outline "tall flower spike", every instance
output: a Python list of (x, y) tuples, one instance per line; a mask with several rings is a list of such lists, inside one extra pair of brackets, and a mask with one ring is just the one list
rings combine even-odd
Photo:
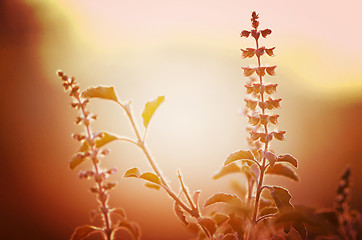
[[(284, 165), (285, 159), (281, 155), (277, 156), (270, 149), (270, 144), (273, 139), (284, 140), (285, 131), (276, 131), (275, 126), (278, 122), (279, 115), (273, 113), (274, 110), (279, 108), (282, 99), (272, 97), (276, 92), (278, 84), (268, 83), (267, 85), (264, 78), (274, 76), (276, 66), (264, 66), (260, 58), (265, 55), (274, 56), (274, 47), (270, 48), (259, 45), (259, 39), (261, 35), (264, 39), (273, 32), (269, 29), (259, 30), (259, 14), (253, 11), (251, 19), (252, 30), (243, 30), (240, 35), (242, 37), (249, 37), (249, 34), (255, 41), (255, 48), (251, 48), (241, 49), (242, 53), (242, 58), (256, 58), (257, 67), (249, 66), (242, 67), (244, 76), (250, 78), (245, 86), (248, 96), (245, 100), (247, 112), (245, 111), (250, 124), (247, 129), (251, 135), (247, 140), (256, 162), (253, 166), (258, 169), (258, 174), (255, 174), (255, 191), (251, 189), (248, 195), (255, 193), (255, 199), (248, 233), (246, 239), (253, 239), (258, 238), (256, 231), (256, 226), (259, 221), (264, 220), (263, 215), (260, 218), (258, 210), (262, 211), (261, 193), (264, 188), (268, 188), (272, 191), (277, 191), (284, 196), (290, 196), (286, 189), (278, 187), (272, 187), (263, 185), (264, 178), (265, 174), (275, 174), (291, 178), (296, 181), (298, 180), (297, 175), (291, 167)], [(274, 199), (277, 207), (280, 211), (280, 199)], [(286, 208), (293, 209), (287, 197), (286, 202)], [(288, 154), (292, 163), (296, 162), (295, 158)], [(254, 81), (254, 76), (259, 81)], [(273, 197), (276, 197), (274, 192), (272, 192)]]

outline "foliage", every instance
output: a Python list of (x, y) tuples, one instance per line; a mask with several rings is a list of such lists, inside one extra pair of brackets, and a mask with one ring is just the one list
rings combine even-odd
[[(120, 208), (110, 208), (108, 204), (111, 191), (117, 184), (108, 180), (109, 176), (116, 173), (116, 168), (102, 169), (100, 160), (110, 152), (105, 146), (112, 141), (126, 141), (139, 147), (152, 168), (152, 172), (143, 172), (136, 167), (129, 169), (123, 175), (124, 179), (131, 177), (144, 180), (146, 187), (158, 190), (164, 190), (172, 200), (176, 217), (184, 224), (187, 230), (195, 234), (195, 239), (229, 240), (248, 239), (270, 239), (275, 240), (282, 239), (361, 239), (361, 216), (359, 212), (350, 209), (348, 203), (350, 180), (350, 169), (346, 170), (339, 185), (334, 209), (321, 210), (300, 206), (293, 206), (291, 202), (292, 196), (286, 188), (265, 184), (264, 179), (265, 175), (275, 175), (288, 178), (294, 181), (300, 181), (296, 171), (298, 160), (290, 154), (277, 154), (271, 148), (271, 141), (276, 140), (283, 141), (286, 132), (277, 129), (279, 115), (273, 112), (280, 107), (281, 98), (274, 98), (278, 84), (267, 81), (266, 76), (274, 76), (276, 66), (262, 65), (261, 56), (274, 56), (275, 47), (269, 48), (259, 45), (260, 36), (265, 38), (273, 32), (269, 29), (259, 30), (259, 15), (253, 11), (251, 20), (252, 30), (243, 30), (239, 36), (247, 38), (251, 36), (255, 41), (255, 48), (241, 49), (243, 58), (256, 58), (257, 65), (242, 67), (244, 75), (248, 78), (246, 85), (245, 114), (249, 121), (248, 130), (250, 134), (247, 140), (250, 149), (240, 149), (228, 155), (221, 169), (212, 178), (218, 179), (230, 174), (240, 174), (246, 177), (246, 187), (239, 183), (234, 183), (240, 194), (216, 193), (208, 198), (202, 206), (199, 202), (201, 191), (197, 190), (191, 194), (184, 182), (181, 172), (177, 172), (180, 185), (179, 195), (172, 189), (158, 167), (146, 144), (146, 134), (152, 117), (165, 99), (161, 96), (146, 103), (142, 115), (144, 129), (140, 131), (134, 119), (131, 103), (124, 103), (119, 100), (113, 87), (97, 86), (88, 88), (81, 92), (74, 78), (70, 78), (59, 70), (58, 75), (61, 79), (65, 89), (74, 100), (70, 106), (80, 112), (75, 122), (83, 126), (86, 133), (72, 135), (80, 143), (80, 147), (69, 163), (69, 167), (73, 170), (80, 167), (83, 162), (88, 161), (92, 163), (93, 169), (79, 171), (79, 179), (93, 179), (95, 184), (90, 190), (95, 194), (100, 208), (91, 212), (91, 220), (98, 215), (102, 215), (103, 226), (84, 225), (75, 228), (71, 240), (83, 239), (94, 233), (100, 232), (106, 240), (115, 239), (115, 232), (122, 229), (128, 231), (134, 240), (141, 239), (141, 231), (138, 224), (127, 219), (125, 211)], [(97, 119), (97, 115), (90, 113), (86, 108), (92, 98), (108, 100), (120, 106), (126, 115), (134, 134), (134, 138), (120, 137), (110, 132), (92, 132), (91, 123)], [(117, 216), (118, 222), (111, 222), (111, 215)]]

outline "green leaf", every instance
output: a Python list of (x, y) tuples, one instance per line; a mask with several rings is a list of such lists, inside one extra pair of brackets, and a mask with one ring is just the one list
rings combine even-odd
[(234, 162), (234, 163), (229, 164), (222, 167), (222, 169), (213, 176), (214, 181), (215, 180), (220, 178), (226, 175), (233, 173), (240, 173), (242, 169), (241, 168), (238, 164)]
[(77, 227), (76, 227), (70, 239), (73, 240), (81, 240), (93, 233), (94, 233), (101, 230), (100, 229), (96, 227), (89, 225), (85, 225)]
[(227, 203), (236, 207), (241, 207), (242, 203), (242, 201), (236, 195), (232, 194), (220, 193), (216, 193), (208, 199), (206, 201), (204, 205), (204, 207), (206, 207), (213, 204), (223, 202), (223, 203)]
[(136, 178), (140, 177), (141, 174), (138, 168), (132, 168), (128, 170), (127, 171), (124, 175), (124, 177), (138, 177)]
[(82, 92), (81, 97), (86, 98), (99, 98), (103, 99), (112, 100), (118, 102), (118, 101), (113, 85), (112, 87), (108, 87), (99, 86), (95, 87), (92, 87), (88, 88)]
[(153, 115), (156, 110), (164, 100), (166, 98), (163, 96), (159, 96), (156, 100), (152, 101), (146, 103), (145, 108), (142, 114), (143, 119), (143, 123), (146, 129), (149, 123), (149, 122)]
[(268, 187), (268, 188), (271, 192), (271, 194), (277, 207), (279, 211), (289, 211), (293, 210), (293, 207), (290, 202), (291, 196), (287, 190), (283, 188), (275, 186), (271, 187)]
[(108, 143), (118, 139), (118, 137), (112, 134), (110, 134), (106, 132), (102, 132), (101, 135), (101, 137), (96, 140), (95, 143), (95, 147), (98, 148), (102, 147), (103, 146)]
[(239, 150), (239, 151), (234, 152), (229, 155), (224, 163), (224, 165), (226, 165), (238, 160), (253, 160), (255, 159), (254, 156), (252, 152), (248, 150), (248, 151)]
[(77, 154), (70, 160), (69, 165), (71, 169), (72, 170), (73, 170), (87, 159), (87, 157), (83, 156), (84, 155), (77, 153), (79, 154)]
[(267, 174), (271, 174), (278, 175), (290, 178), (293, 180), (298, 182), (299, 180), (299, 178), (297, 174), (294, 170), (295, 169), (289, 168), (289, 167), (282, 164), (275, 164), (272, 168), (268, 167), (265, 173)]
[(153, 183), (156, 184), (160, 185), (161, 183), (160, 179), (159, 178), (156, 174), (149, 172), (145, 172), (147, 173), (144, 173), (138, 177), (144, 179)]
[(286, 162), (290, 163), (295, 167), (297, 167), (298, 164), (296, 158), (295, 159), (292, 155), (288, 154), (282, 154), (278, 156), (277, 161), (280, 162)]
[(146, 187), (153, 189), (159, 190), (160, 188), (160, 186), (159, 185), (147, 182), (145, 184)]

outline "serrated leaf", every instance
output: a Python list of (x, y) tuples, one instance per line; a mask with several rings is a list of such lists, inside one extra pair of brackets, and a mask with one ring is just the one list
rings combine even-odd
[(85, 152), (89, 150), (89, 145), (87, 141), (82, 141), (82, 145), (81, 146), (78, 150), (78, 152)]
[(298, 164), (296, 158), (295, 159), (292, 155), (288, 154), (282, 154), (278, 156), (277, 161), (280, 162), (286, 162), (290, 163), (295, 167), (297, 167)]
[(73, 170), (87, 159), (88, 158), (80, 155), (82, 154), (76, 154), (76, 155), (72, 157), (72, 158), (69, 162), (69, 166), (71, 169), (72, 170)]
[(96, 227), (89, 225), (85, 225), (77, 227), (76, 227), (70, 239), (73, 240), (81, 240), (93, 233), (94, 233), (101, 230), (100, 229)]
[(215, 180), (220, 178), (224, 176), (229, 174), (241, 172), (241, 168), (238, 164), (234, 162), (234, 163), (229, 164), (222, 167), (222, 169), (213, 176), (214, 181)]
[(267, 174), (271, 174), (278, 175), (290, 178), (295, 181), (299, 181), (299, 178), (297, 174), (294, 170), (294, 169), (288, 167), (288, 166), (281, 164), (275, 164), (272, 168), (269, 166), (266, 171), (265, 173)]
[(254, 156), (252, 152), (248, 150), (248, 151), (239, 150), (239, 151), (234, 152), (229, 155), (224, 163), (224, 165), (226, 165), (238, 160), (254, 160)]
[(179, 205), (179, 203), (178, 205), (175, 201), (174, 207), (174, 211), (177, 217), (178, 217), (187, 227), (188, 223), (184, 214), (184, 213)]
[(92, 87), (88, 88), (82, 92), (81, 97), (86, 98), (99, 98), (103, 99), (112, 100), (118, 102), (118, 100), (113, 86), (109, 87), (99, 86), (95, 87)]
[(287, 190), (283, 188), (275, 186), (267, 188), (271, 191), (271, 194), (277, 207), (279, 210), (280, 211), (289, 211), (293, 210), (293, 206), (290, 203), (291, 196)]
[(268, 161), (270, 165), (270, 167), (273, 167), (275, 163), (277, 160), (277, 156), (273, 153), (269, 151), (267, 151), (264, 156), (265, 156), (265, 157)]
[(159, 190), (160, 188), (160, 186), (159, 185), (148, 182), (146, 182), (145, 185), (147, 187), (153, 189)]
[(217, 228), (216, 222), (213, 219), (209, 218), (199, 218), (198, 221), (199, 224), (203, 227), (209, 232), (211, 236), (216, 232)]
[(118, 139), (118, 137), (112, 134), (106, 132), (102, 132), (101, 135), (101, 137), (95, 141), (95, 147), (98, 148), (102, 147), (103, 146), (108, 143)]
[(117, 231), (121, 229), (124, 229), (129, 232), (133, 239), (136, 240), (140, 240), (142, 234), (139, 225), (133, 222), (127, 221), (128, 220), (123, 220), (118, 223), (117, 226), (113, 232), (113, 234)]
[(117, 215), (118, 216), (122, 218), (120, 219), (127, 219), (126, 213), (125, 213), (124, 209), (120, 208), (115, 208), (110, 211), (110, 212)]
[(161, 183), (160, 179), (159, 178), (156, 174), (149, 172), (145, 172), (147, 173), (144, 173), (138, 177), (144, 179), (153, 183), (156, 184), (160, 185)]
[(132, 168), (128, 170), (127, 171), (124, 175), (124, 177), (136, 177), (138, 178), (141, 174), (138, 168)]
[(217, 203), (227, 203), (233, 206), (240, 207), (241, 207), (242, 203), (242, 201), (236, 195), (232, 194), (220, 193), (216, 193), (208, 199), (206, 201), (204, 205), (204, 207)]
[(159, 96), (156, 100), (152, 101), (146, 103), (145, 108), (142, 114), (143, 119), (143, 123), (146, 129), (149, 123), (149, 122), (153, 115), (156, 110), (164, 100), (166, 98), (163, 96)]

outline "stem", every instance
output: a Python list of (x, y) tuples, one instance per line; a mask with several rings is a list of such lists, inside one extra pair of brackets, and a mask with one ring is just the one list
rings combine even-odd
[(195, 212), (186, 205), (172, 190), (163, 176), (161, 172), (158, 168), (155, 162), (151, 156), (145, 144), (144, 140), (141, 136), (135, 122), (131, 112), (129, 108), (126, 107), (126, 106), (119, 102), (117, 102), (125, 111), (129, 119), (138, 142), (137, 145), (141, 148), (145, 155), (152, 168), (158, 177), (160, 178), (163, 189), (164, 188), (171, 198), (173, 198), (176, 202), (178, 204), (187, 212), (192, 216), (197, 218), (200, 214), (195, 214)]
[[(106, 240), (111, 240), (111, 235), (112, 231), (111, 224), (111, 220), (109, 214), (109, 210), (107, 204), (108, 197), (106, 192), (102, 187), (102, 180), (103, 182), (102, 178), (101, 181), (95, 181), (97, 182), (98, 190), (98, 200), (100, 204), (102, 209), (103, 219), (105, 224), (105, 228), (104, 232), (106, 236)], [(91, 149), (92, 161), (94, 169), (96, 173), (96, 176), (99, 176), (99, 170), (98, 161), (96, 157), (96, 152), (94, 148), (94, 140), (91, 133), (91, 130), (88, 124), (83, 125), (85, 126), (87, 134), (87, 138)], [(86, 117), (86, 113), (85, 108), (80, 99), (79, 95), (76, 95), (75, 97), (79, 104), (83, 117)], [(105, 197), (102, 196), (107, 196)]]
[(192, 211), (193, 210), (197, 210), (196, 207), (195, 207), (193, 202), (190, 197), (189, 193), (186, 188), (183, 182), (182, 176), (179, 170), (178, 171), (178, 175), (182, 189), (185, 194), (187, 199), (189, 202), (191, 206)]
[(270, 215), (265, 215), (261, 217), (256, 221), (257, 223), (265, 219), (275, 217), (277, 216), (274, 214), (268, 214)]
[[(247, 239), (251, 240), (255, 238), (255, 228), (258, 222), (256, 218), (257, 218), (258, 208), (259, 206), (260, 196), (263, 189), (263, 184), (264, 176), (266, 168), (266, 158), (263, 156), (261, 165), (259, 165), (260, 169), (260, 175), (256, 191), (256, 196), (255, 200), (254, 209), (251, 221), (251, 227), (249, 233), (249, 238)], [(266, 123), (264, 126), (264, 132), (266, 135), (264, 151), (265, 154), (268, 150), (269, 141), (267, 135), (268, 137), (268, 128)], [(264, 92), (262, 91), (260, 93), (261, 101), (262, 103), (266, 102), (264, 100)], [(261, 67), (261, 62), (260, 57), (261, 56), (257, 55), (258, 67)], [(263, 84), (262, 74), (260, 72), (259, 76), (260, 84)], [(255, 39), (256, 43), (256, 51), (259, 50), (259, 44), (257, 39)], [(265, 108), (261, 108), (263, 116), (265, 113)]]

